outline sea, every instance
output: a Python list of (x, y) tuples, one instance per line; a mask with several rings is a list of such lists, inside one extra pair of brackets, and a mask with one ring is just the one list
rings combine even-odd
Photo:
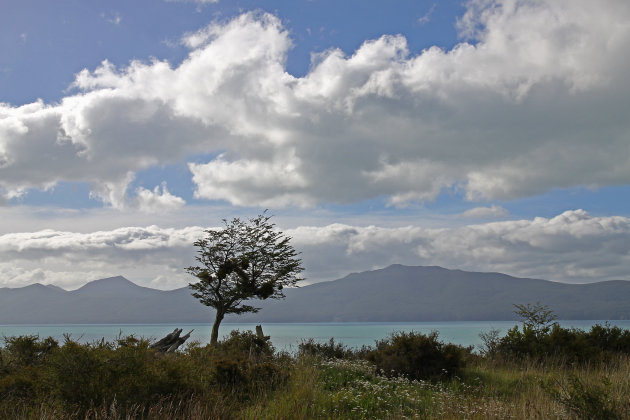
[[(493, 330), (499, 330), (500, 335), (506, 334), (508, 329), (520, 324), (516, 321), (454, 321), (452, 322), (394, 322), (326, 323), (262, 323), (263, 333), (269, 336), (272, 343), (277, 350), (295, 352), (301, 342), (311, 338), (317, 342), (327, 342), (332, 338), (337, 342), (353, 348), (364, 346), (374, 346), (375, 342), (386, 338), (395, 332), (418, 332), (426, 334), (436, 331), (439, 335), (439, 339), (444, 342), (479, 348), (482, 342), (479, 334)], [(194, 324), (70, 324), (48, 325), (0, 325), (0, 337), (7, 337), (23, 335), (36, 335), (41, 338), (52, 337), (62, 342), (67, 337), (82, 343), (101, 341), (112, 341), (121, 336), (133, 335), (157, 341), (176, 328), (182, 328), (184, 334), (192, 330), (189, 342), (196, 341), (203, 345), (208, 343), (212, 325), (208, 323), (196, 323)], [(557, 322), (563, 327), (589, 330), (594, 324), (606, 324), (630, 330), (630, 320), (603, 321), (599, 320), (566, 320)], [(256, 323), (221, 323), (219, 337), (225, 337), (233, 330), (255, 330)]]

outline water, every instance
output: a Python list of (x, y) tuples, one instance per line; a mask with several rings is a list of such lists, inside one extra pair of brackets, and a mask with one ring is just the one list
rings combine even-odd
[[(360, 347), (364, 345), (374, 345), (375, 341), (385, 338), (395, 331), (430, 333), (437, 330), (442, 341), (466, 346), (473, 345), (477, 347), (482, 343), (478, 334), (494, 329), (499, 329), (502, 335), (510, 328), (519, 323), (515, 321), (458, 321), (456, 322), (415, 322), (387, 323), (266, 323), (262, 324), (265, 335), (269, 335), (274, 346), (279, 350), (295, 351), (302, 340), (312, 338), (318, 342), (326, 342), (332, 337), (339, 342), (351, 347)], [(196, 340), (203, 344), (208, 343), (212, 324), (121, 324), (117, 325), (103, 324), (26, 325), (0, 325), (0, 336), (37, 335), (43, 338), (51, 336), (62, 342), (65, 334), (80, 342), (94, 342), (103, 338), (107, 341), (114, 341), (120, 334), (155, 339), (162, 338), (176, 328), (182, 328), (184, 333), (194, 329), (189, 341)], [(223, 323), (220, 328), (220, 337), (227, 335), (233, 330), (255, 330), (255, 323)], [(559, 321), (560, 326), (580, 328), (588, 330), (595, 324), (602, 324), (606, 321), (586, 320)], [(625, 329), (630, 329), (630, 320), (610, 321), (610, 325), (615, 325)]]

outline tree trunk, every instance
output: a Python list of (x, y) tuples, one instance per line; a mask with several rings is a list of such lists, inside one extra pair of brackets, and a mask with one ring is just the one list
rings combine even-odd
[(217, 310), (215, 320), (212, 328), (210, 344), (211, 345), (213, 346), (217, 344), (218, 338), (219, 326), (224, 317), (224, 313)]

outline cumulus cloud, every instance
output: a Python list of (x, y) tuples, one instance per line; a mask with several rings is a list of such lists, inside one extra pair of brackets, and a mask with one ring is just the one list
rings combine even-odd
[(494, 204), (489, 207), (478, 207), (467, 210), (461, 214), (462, 217), (469, 218), (499, 218), (506, 217), (510, 214), (504, 207), (495, 205)]
[[(436, 265), (473, 271), (496, 271), (518, 276), (573, 282), (619, 279), (630, 280), (630, 217), (594, 217), (582, 210), (566, 211), (556, 217), (505, 221), (446, 228), (357, 226), (338, 224), (322, 226), (302, 226), (284, 230), (292, 239), (292, 245), (301, 253), (309, 283), (336, 279), (349, 273), (383, 267), (395, 263), (414, 265)], [(205, 234), (202, 227), (170, 228), (147, 226), (82, 233), (52, 230), (4, 234), (0, 238), (0, 285), (16, 287), (35, 282), (54, 283), (67, 288), (78, 287), (89, 280), (121, 274), (143, 285), (168, 289), (185, 286), (192, 279), (183, 269), (195, 263), (193, 242)]]
[(168, 190), (165, 182), (159, 187), (155, 187), (153, 191), (140, 187), (136, 191), (137, 194), (134, 202), (134, 206), (141, 211), (149, 213), (156, 212), (172, 211), (183, 207), (186, 203), (182, 198), (172, 195)]
[(0, 193), (7, 199), (34, 188), (45, 189), (62, 180), (90, 182), (94, 194), (113, 206), (130, 199), (125, 193), (134, 173), (150, 167), (181, 162), (193, 156), (214, 156), (189, 163), (198, 199), (225, 200), (235, 205), (308, 206), (319, 203), (347, 203), (385, 196), (392, 205), (403, 206), (412, 201), (433, 200), (443, 188), (460, 188), (469, 200), (511, 199), (539, 194), (557, 188), (628, 184), (630, 180), (629, 122), (624, 111), (630, 108), (629, 82), (630, 4), (623, 0), (473, 0), (466, 3), (466, 12), (457, 22), (463, 41), (448, 51), (435, 47), (412, 55), (403, 36), (386, 35), (364, 43), (350, 56), (335, 48), (315, 56), (309, 73), (299, 78), (286, 72), (285, 62), (293, 41), (278, 18), (268, 14), (246, 13), (227, 22), (218, 22), (184, 37), (183, 41), (191, 50), (188, 58), (175, 68), (165, 61), (135, 62), (122, 69), (105, 62), (93, 71), (80, 71), (73, 86), (79, 91), (56, 104), (0, 105)]

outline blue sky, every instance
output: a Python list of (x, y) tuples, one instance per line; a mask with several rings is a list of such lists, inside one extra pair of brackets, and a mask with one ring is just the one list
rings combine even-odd
[[(100, 276), (123, 274), (144, 284), (167, 288), (186, 284), (185, 266), (193, 252), (189, 245), (203, 227), (216, 226), (222, 217), (252, 216), (269, 207), (280, 227), (289, 230), (303, 253), (307, 276), (315, 282), (394, 263), (435, 265), (575, 282), (630, 278), (630, 144), (628, 58), (630, 7), (623, 1), (480, 0), (464, 1), (147, 1), (60, 1), (26, 0), (1, 5), (0, 28), (0, 285), (19, 286), (37, 281), (74, 287)], [(119, 252), (127, 244), (134, 252)]]

